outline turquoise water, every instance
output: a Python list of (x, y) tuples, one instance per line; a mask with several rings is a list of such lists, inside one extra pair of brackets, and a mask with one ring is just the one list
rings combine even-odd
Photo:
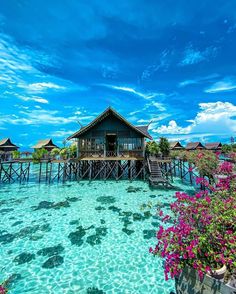
[[(11, 184), (0, 187), (0, 254), (1, 258), (0, 269), (0, 281), (5, 280), (14, 274), (14, 278), (10, 286), (10, 293), (52, 294), (69, 293), (170, 293), (174, 288), (173, 281), (165, 282), (162, 267), (163, 261), (159, 258), (154, 258), (147, 250), (156, 243), (155, 234), (161, 220), (156, 215), (156, 206), (160, 204), (165, 212), (169, 211), (169, 203), (173, 201), (174, 190), (151, 190), (147, 183), (141, 181), (129, 182), (130, 181), (108, 182), (95, 181), (91, 183), (86, 181), (78, 183), (72, 183), (47, 185), (41, 184)], [(190, 186), (185, 186), (175, 181), (178, 190), (193, 190)]]

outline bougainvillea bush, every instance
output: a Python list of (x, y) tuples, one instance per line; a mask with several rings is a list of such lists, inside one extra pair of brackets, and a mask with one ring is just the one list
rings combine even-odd
[[(194, 196), (190, 196), (185, 193), (179, 192), (176, 193), (176, 201), (171, 206), (171, 216), (164, 216), (162, 210), (158, 213), (162, 217), (163, 225), (159, 227), (157, 234), (157, 243), (155, 247), (149, 249), (152, 254), (161, 256), (165, 261), (164, 271), (166, 279), (177, 277), (187, 264), (198, 271), (200, 278), (203, 278), (204, 273), (211, 272), (226, 265), (229, 271), (236, 267), (236, 200), (235, 177), (233, 173), (233, 167), (224, 163), (219, 168), (218, 172), (227, 172), (227, 177), (220, 181), (213, 187), (203, 178), (197, 178), (198, 182), (207, 186), (207, 190), (198, 192)], [(170, 227), (166, 227), (165, 221), (171, 217), (173, 218), (173, 225)]]
[(192, 167), (190, 171), (193, 171), (193, 169), (197, 169), (196, 170), (201, 177), (208, 177), (211, 183), (212, 181), (213, 183), (213, 178), (212, 176), (216, 171), (218, 167), (219, 161), (219, 157), (220, 153), (215, 153), (211, 151), (205, 150), (197, 150), (195, 151), (172, 151), (171, 153), (171, 157), (174, 158), (178, 158), (182, 160), (187, 161), (191, 164), (192, 164)]
[(201, 177), (208, 177), (208, 179), (209, 179), (211, 183), (213, 180), (213, 176), (212, 176), (216, 171), (218, 167), (219, 161), (219, 155), (218, 153), (214, 153), (210, 151), (204, 150), (206, 151), (198, 151), (186, 152), (186, 156), (189, 163), (193, 163), (194, 164), (196, 169)]
[(8, 290), (7, 289), (3, 284), (0, 284), (0, 294), (7, 294)]

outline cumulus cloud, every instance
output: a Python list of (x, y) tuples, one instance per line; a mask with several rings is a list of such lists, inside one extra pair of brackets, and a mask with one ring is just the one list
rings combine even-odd
[(163, 125), (154, 130), (153, 131), (153, 132), (161, 134), (186, 134), (190, 132), (191, 130), (191, 126), (186, 127), (186, 128), (178, 126), (175, 120), (170, 120), (172, 121), (169, 121), (168, 125)]
[(236, 105), (229, 102), (219, 102), (205, 103), (200, 103), (199, 106), (200, 109), (195, 118), (191, 120), (189, 125), (185, 127), (182, 127), (177, 124), (175, 120), (171, 120), (167, 125), (162, 125), (156, 128), (153, 132), (160, 134), (165, 134), (169, 135), (174, 134), (202, 134), (209, 133), (221, 136), (226, 135), (233, 135), (236, 131), (236, 121), (233, 116), (236, 116)]

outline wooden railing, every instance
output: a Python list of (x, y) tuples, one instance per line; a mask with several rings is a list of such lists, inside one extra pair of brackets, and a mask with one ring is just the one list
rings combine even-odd
[(143, 157), (143, 152), (141, 151), (119, 151), (121, 152), (113, 151), (105, 151), (107, 152), (101, 151), (82, 151), (80, 152), (80, 156), (81, 158), (88, 157), (100, 158), (109, 157), (122, 157), (126, 158), (135, 157)]

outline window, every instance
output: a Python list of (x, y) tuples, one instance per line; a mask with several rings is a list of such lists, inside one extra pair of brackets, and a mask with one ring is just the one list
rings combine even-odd
[(121, 151), (129, 151), (138, 150), (142, 150), (142, 139), (140, 138), (120, 138), (118, 139), (119, 149)]

